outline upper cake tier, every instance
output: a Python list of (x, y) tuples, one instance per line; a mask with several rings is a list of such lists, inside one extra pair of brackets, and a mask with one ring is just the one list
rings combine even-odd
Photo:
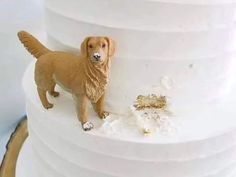
[(107, 98), (107, 104), (113, 112), (126, 112), (130, 106), (139, 94), (158, 93), (165, 95), (169, 97), (174, 108), (186, 109), (186, 106), (191, 107), (195, 107), (201, 105), (206, 105), (222, 98), (229, 92), (231, 85), (234, 81), (235, 61), (236, 36), (235, 23), (235, 1), (215, 0), (196, 1), (190, 0), (166, 0), (150, 1), (138, 0), (134, 1), (104, 0), (76, 0), (46, 0), (45, 4), (46, 8), (45, 12), (47, 33), (49, 43), (56, 49), (78, 51), (80, 44), (86, 36), (103, 35), (112, 37), (117, 43), (117, 49), (116, 56), (112, 63), (111, 76)]
[(233, 38), (235, 38), (234, 21), (235, 5), (231, 3), (219, 4), (200, 5), (168, 3), (163, 1), (133, 1), (103, 0), (97, 1), (92, 0), (84, 1), (80, 0), (76, 1), (71, 0), (67, 1), (59, 0), (60, 1), (50, 0), (46, 0), (46, 26), (50, 36), (69, 46), (77, 48), (85, 36), (92, 35), (108, 35), (113, 37), (117, 42), (118, 46), (117, 57), (126, 57), (130, 59), (140, 59), (171, 60), (196, 59), (216, 56), (218, 54), (225, 54), (231, 52), (235, 49), (235, 44)]

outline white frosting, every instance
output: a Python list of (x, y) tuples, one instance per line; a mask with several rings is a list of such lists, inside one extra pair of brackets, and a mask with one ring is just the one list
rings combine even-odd
[[(177, 133), (170, 136), (155, 134), (147, 137), (142, 135), (131, 125), (121, 119), (120, 123), (114, 124), (113, 129), (115, 133), (105, 132), (101, 130), (105, 123), (96, 116), (93, 111), (89, 111), (89, 119), (95, 124), (95, 129), (89, 132), (84, 132), (81, 128), (80, 124), (76, 117), (75, 110), (71, 96), (59, 88), (57, 88), (61, 93), (60, 97), (56, 98), (49, 97), (50, 101), (54, 103), (54, 108), (50, 110), (44, 110), (37, 95), (37, 91), (33, 79), (34, 61), (26, 71), (23, 84), (26, 95), (27, 107), (27, 113), (29, 120), (30, 141), (31, 140), (34, 153), (34, 164), (43, 175), (52, 177), (61, 176), (75, 177), (79, 175), (87, 177), (135, 176), (140, 177), (146, 176), (147, 170), (150, 177), (155, 176), (158, 174), (163, 177), (227, 177), (234, 171), (236, 164), (236, 121), (234, 115), (236, 114), (233, 108), (236, 99), (233, 97), (218, 107), (209, 106), (207, 112), (199, 111), (198, 117), (173, 117), (180, 120), (181, 124)], [(112, 113), (109, 119), (117, 116)]]

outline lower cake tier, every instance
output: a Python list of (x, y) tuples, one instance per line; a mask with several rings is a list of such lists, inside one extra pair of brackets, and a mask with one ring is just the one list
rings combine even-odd
[[(62, 177), (62, 176), (66, 177), (66, 176), (70, 177), (71, 172), (68, 170), (72, 170), (69, 168), (67, 168), (67, 166), (63, 167), (64, 173), (66, 175), (59, 174), (57, 170), (52, 167), (53, 163), (47, 162), (49, 161), (42, 160), (42, 156), (40, 156), (35, 152), (33, 151), (31, 139), (29, 137), (24, 144), (20, 152), (17, 163), (16, 170), (16, 177), (39, 177), (43, 176), (50, 177)], [(77, 171), (77, 175), (75, 176), (87, 177), (87, 176), (91, 177), (95, 177), (99, 176), (99, 173), (93, 172), (95, 173), (87, 173), (90, 171), (84, 169), (78, 168)], [(227, 175), (222, 175), (227, 173), (223, 173), (224, 170), (221, 172), (213, 174), (207, 176), (216, 177), (221, 177), (225, 176), (230, 177), (234, 177), (236, 174), (236, 170), (235, 168), (234, 170), (232, 165), (231, 172)], [(146, 176), (150, 174), (146, 171)], [(228, 171), (226, 167), (225, 172), (229, 172)], [(159, 173), (156, 174), (159, 176)], [(63, 163), (67, 163), (66, 161)], [(103, 176), (107, 176), (109, 175), (105, 175)], [(115, 175), (111, 175), (109, 176), (113, 176)], [(160, 177), (164, 177), (162, 176), (160, 175)]]
[(89, 111), (89, 120), (94, 123), (95, 128), (88, 132), (83, 131), (76, 115), (72, 99), (68, 94), (59, 88), (55, 88), (61, 93), (59, 98), (49, 98), (54, 105), (53, 109), (45, 110), (42, 106), (39, 100), (33, 78), (33, 68), (32, 65), (26, 71), (23, 84), (26, 95), (26, 104), (28, 120), (29, 138), (33, 154), (32, 161), (35, 170), (40, 176), (55, 177), (140, 177), (146, 176), (151, 177), (161, 176), (162, 177), (232, 177), (236, 166), (236, 120), (235, 118), (236, 112), (234, 108), (236, 98), (233, 94), (227, 99), (219, 105), (210, 106), (205, 110), (199, 110), (199, 114), (177, 115), (173, 118), (175, 123), (180, 122), (177, 130), (172, 134), (152, 134), (145, 136), (136, 129), (135, 125), (128, 121), (131, 118), (111, 114), (106, 120), (101, 120), (95, 115), (93, 111)]

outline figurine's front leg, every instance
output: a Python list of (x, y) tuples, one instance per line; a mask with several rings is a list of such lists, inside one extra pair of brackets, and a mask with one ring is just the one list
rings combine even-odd
[(95, 111), (101, 119), (105, 119), (109, 114), (108, 112), (104, 111), (104, 103), (105, 95), (103, 94), (95, 104), (94, 107)]
[(82, 128), (86, 131), (90, 130), (94, 127), (92, 123), (88, 121), (87, 108), (88, 101), (89, 101), (86, 95), (77, 95), (76, 98), (76, 104), (77, 114), (82, 125)]

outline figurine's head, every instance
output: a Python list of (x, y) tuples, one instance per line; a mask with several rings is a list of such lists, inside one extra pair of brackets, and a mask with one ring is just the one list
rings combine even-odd
[(103, 63), (108, 60), (114, 55), (115, 49), (115, 44), (113, 40), (107, 37), (88, 37), (87, 36), (81, 45), (81, 54), (85, 57), (90, 60), (94, 63), (99, 64)]

